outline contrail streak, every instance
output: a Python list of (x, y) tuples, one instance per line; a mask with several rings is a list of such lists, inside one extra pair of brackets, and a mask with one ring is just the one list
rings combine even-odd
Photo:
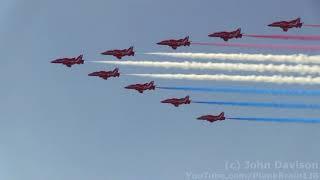
[(320, 25), (318, 24), (303, 24), (303, 26), (310, 27), (320, 27)]
[(250, 75), (246, 76), (236, 75), (228, 75), (222, 74), (210, 75), (206, 74), (202, 75), (192, 74), (127, 74), (125, 75), (143, 77), (155, 78), (168, 79), (189, 80), (205, 80), (224, 81), (228, 81), (249, 82), (262, 82), (267, 83), (288, 84), (300, 84), (319, 85), (320, 83), (320, 77), (312, 78), (314, 77), (303, 77), (281, 76), (260, 76)]
[(275, 39), (290, 40), (320, 40), (320, 36), (312, 35), (263, 35), (247, 34), (242, 35), (247, 37), (262, 38)]
[(266, 44), (250, 44), (232, 43), (206, 43), (198, 42), (194, 42), (191, 44), (198, 45), (213, 46), (232, 47), (252, 48), (259, 48), (276, 49), (280, 49), (297, 50), (316, 51), (320, 51), (320, 46), (316, 45), (284, 45)]
[(213, 101), (191, 101), (192, 103), (203, 104), (219, 105), (232, 106), (236, 106), (255, 107), (262, 107), (277, 108), (281, 108), (298, 109), (320, 109), (320, 105), (312, 104), (287, 104), (273, 103), (269, 103), (251, 102), (231, 102)]
[(226, 118), (232, 120), (249, 121), (256, 121), (269, 122), (273, 122), (290, 123), (320, 123), (320, 119), (306, 119), (300, 118), (302, 119), (294, 118), (253, 118), (250, 117), (246, 118)]
[(157, 61), (93, 61), (99, 63), (111, 64), (122, 65), (135, 66), (150, 67), (173, 68), (190, 69), (213, 70), (241, 71), (258, 72), (273, 72), (288, 73), (311, 74), (320, 74), (320, 66), (296, 65), (284, 65), (286, 64), (279, 65), (267, 64), (269, 65), (259, 64), (246, 64), (240, 63), (236, 64), (228, 63), (218, 63), (206, 62), (208, 63), (191, 62), (187, 61), (183, 62), (179, 62)]
[(279, 95), (283, 95), (302, 96), (320, 96), (320, 91), (318, 90), (301, 90), (291, 89), (293, 90), (285, 89), (282, 90), (278, 89), (266, 89), (246, 88), (233, 88), (225, 87), (227, 88), (219, 87), (212, 87), (208, 88), (200, 87), (170, 87), (162, 86), (158, 86), (155, 88), (169, 90), (188, 91), (210, 92), (229, 93), (235, 93), (254, 94), (260, 94)]
[(154, 55), (158, 55), (171, 57), (180, 58), (204, 59), (220, 60), (241, 61), (265, 62), (269, 62), (286, 63), (308, 64), (320, 64), (320, 55), (310, 56), (302, 54), (290, 55), (282, 55), (260, 54), (245, 54), (241, 53), (237, 54), (215, 53), (174, 53), (158, 52), (154, 52), (152, 53), (146, 53), (144, 54)]

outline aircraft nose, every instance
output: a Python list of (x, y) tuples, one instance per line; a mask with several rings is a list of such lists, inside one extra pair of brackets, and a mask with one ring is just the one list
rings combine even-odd
[(109, 55), (109, 51), (105, 51), (105, 52), (100, 53), (103, 55)]
[(52, 63), (57, 63), (57, 60), (53, 60), (53, 61), (50, 62)]
[(130, 87), (131, 86), (126, 86), (123, 88), (129, 89)]
[(159, 42), (155, 44), (162, 45), (162, 42)]
[(94, 76), (96, 74), (94, 73), (89, 73), (88, 76)]

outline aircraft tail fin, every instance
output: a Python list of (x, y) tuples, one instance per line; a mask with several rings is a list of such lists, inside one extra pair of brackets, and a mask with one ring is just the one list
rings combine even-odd
[(190, 104), (191, 102), (189, 95), (188, 94), (185, 98), (186, 102), (186, 104)]
[(295, 19), (288, 22), (291, 23), (300, 24), (301, 22), (301, 18), (299, 17)]
[(77, 61), (82, 64), (84, 63), (83, 56), (82, 54), (80, 55), (76, 58), (76, 62)]
[(80, 55), (75, 59), (79, 60), (82, 60), (83, 59), (83, 55), (82, 54)]
[(152, 81), (149, 83), (149, 87), (154, 90), (155, 88), (154, 81)]
[(118, 73), (119, 72), (119, 68), (115, 68), (113, 71), (114, 73)]
[(135, 54), (134, 50), (133, 52), (134, 47), (132, 46), (128, 48), (128, 52), (130, 56), (134, 56)]
[(219, 116), (220, 117), (224, 117), (224, 112), (221, 112)]
[(300, 17), (296, 19), (297, 23), (297, 27), (301, 28), (303, 24), (301, 21), (301, 18)]
[(241, 28), (238, 28), (236, 31), (236, 37), (238, 38), (242, 38)]
[(189, 36), (186, 36), (183, 41), (185, 45), (186, 46), (190, 46), (191, 42), (189, 40)]

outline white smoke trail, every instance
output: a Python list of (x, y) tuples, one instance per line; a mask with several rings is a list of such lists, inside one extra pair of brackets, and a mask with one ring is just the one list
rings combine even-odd
[(262, 82), (267, 83), (288, 84), (300, 84), (319, 85), (320, 83), (320, 79), (319, 77), (315, 78), (309, 76), (305, 77), (280, 76), (259, 76), (251, 75), (247, 76), (235, 75), (230, 75), (220, 74), (212, 75), (204, 74), (206, 75), (188, 74), (125, 74), (131, 76), (146, 77), (155, 78), (168, 79), (189, 80), (205, 80), (224, 81), (228, 81), (249, 82)]
[(288, 63), (307, 64), (320, 64), (320, 55), (317, 55), (311, 56), (303, 54), (287, 55), (283, 55), (261, 54), (245, 54), (241, 53), (237, 54), (215, 53), (172, 53), (158, 52), (154, 52), (152, 53), (146, 53), (144, 54), (166, 56), (180, 58), (204, 59), (217, 59), (221, 60), (240, 61), (248, 61), (263, 62), (268, 61), (281, 63)]
[(208, 63), (190, 62), (186, 61), (184, 62), (152, 61), (95, 61), (93, 62), (100, 63), (123, 65), (135, 66), (150, 67), (173, 68), (190, 69), (196, 69), (219, 70), (238, 71), (261, 72), (270, 72), (289, 73), (312, 74), (320, 74), (320, 66), (297, 65), (276, 65), (270, 64), (266, 65), (262, 64), (247, 64), (239, 63), (235, 64), (229, 63), (218, 63), (206, 62)]

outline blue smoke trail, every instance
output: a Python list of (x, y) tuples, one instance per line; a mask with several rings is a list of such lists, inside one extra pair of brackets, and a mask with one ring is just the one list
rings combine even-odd
[(200, 88), (194, 87), (164, 87), (160, 86), (162, 87), (156, 87), (160, 89), (175, 90), (193, 91), (208, 92), (212, 92), (231, 93), (236, 93), (255, 94), (262, 94), (281, 95), (288, 95), (307, 96), (320, 96), (320, 91), (318, 90), (290, 90), (270, 89), (265, 89), (245, 88), (219, 88), (221, 87), (215, 88), (204, 88), (198, 87)]
[(263, 107), (278, 108), (282, 108), (305, 109), (320, 109), (320, 105), (312, 104), (287, 104), (269, 103), (251, 102), (228, 102), (210, 101), (192, 101), (192, 103), (207, 104), (219, 105), (238, 106), (244, 106)]
[(274, 122), (291, 123), (320, 123), (320, 119), (298, 119), (292, 118), (294, 119), (288, 118), (226, 118), (232, 120), (249, 121), (253, 121), (270, 122)]

